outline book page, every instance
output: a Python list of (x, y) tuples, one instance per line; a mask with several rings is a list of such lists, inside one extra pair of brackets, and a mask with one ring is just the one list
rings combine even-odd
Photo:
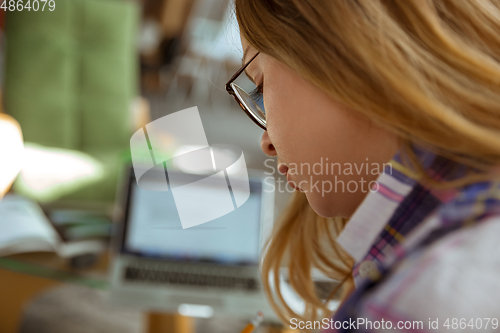
[(53, 251), (59, 242), (59, 237), (37, 203), (27, 198), (18, 195), (8, 194), (0, 202), (0, 255), (13, 254), (13, 253), (39, 251)]

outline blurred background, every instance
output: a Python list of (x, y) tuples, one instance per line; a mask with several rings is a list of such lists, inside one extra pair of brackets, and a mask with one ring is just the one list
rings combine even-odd
[[(198, 106), (209, 144), (230, 143), (242, 147), (248, 169), (271, 171), (264, 163), (267, 158), (260, 149), (261, 130), (245, 114), (224, 88), (224, 84), (241, 65), (242, 52), (237, 23), (233, 15), (231, 3), (227, 0), (55, 0), (30, 4), (17, 1), (3, 3), (0, 13), (0, 197), (11, 198), (11, 209), (0, 213), (0, 256), (0, 332), (46, 333), (75, 332), (240, 332), (247, 320), (224, 318), (186, 319), (113, 306), (106, 301), (106, 284), (108, 264), (107, 247), (112, 229), (112, 218), (117, 198), (116, 194), (130, 158), (129, 141), (132, 133), (153, 120), (186, 108)], [(53, 246), (41, 233), (34, 235), (33, 228), (27, 227), (38, 208), (48, 217), (65, 244), (79, 243), (88, 247), (84, 255), (74, 256), (51, 250)], [(13, 210), (25, 212), (24, 229), (7, 223)], [(276, 193), (275, 210), (277, 216), (286, 204), (289, 193)], [(261, 327), (258, 332), (279, 330), (279, 327)]]

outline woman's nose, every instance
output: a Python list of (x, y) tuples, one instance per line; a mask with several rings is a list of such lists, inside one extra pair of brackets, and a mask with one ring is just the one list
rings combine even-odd
[(265, 131), (262, 136), (261, 141), (261, 148), (264, 153), (269, 156), (277, 156), (277, 153), (274, 146), (271, 141), (268, 135), (267, 131)]

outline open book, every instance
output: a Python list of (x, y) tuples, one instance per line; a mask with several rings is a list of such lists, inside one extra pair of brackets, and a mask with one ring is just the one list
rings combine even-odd
[(61, 233), (61, 227), (56, 228), (46, 216), (41, 208), (35, 201), (19, 195), (11, 194), (7, 194), (0, 202), (0, 256), (26, 252), (56, 252), (60, 257), (67, 258), (75, 257), (81, 255), (101, 252), (107, 248), (107, 242), (102, 238), (85, 238), (69, 240)]

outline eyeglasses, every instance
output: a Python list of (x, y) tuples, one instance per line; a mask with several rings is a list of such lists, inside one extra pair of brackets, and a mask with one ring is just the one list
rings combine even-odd
[(258, 126), (265, 130), (266, 130), (266, 119), (262, 92), (258, 86), (252, 91), (248, 93), (242, 88), (233, 82), (240, 76), (240, 75), (256, 57), (261, 52), (257, 52), (254, 56), (235, 73), (225, 85), (227, 92), (234, 97), (243, 110)]

